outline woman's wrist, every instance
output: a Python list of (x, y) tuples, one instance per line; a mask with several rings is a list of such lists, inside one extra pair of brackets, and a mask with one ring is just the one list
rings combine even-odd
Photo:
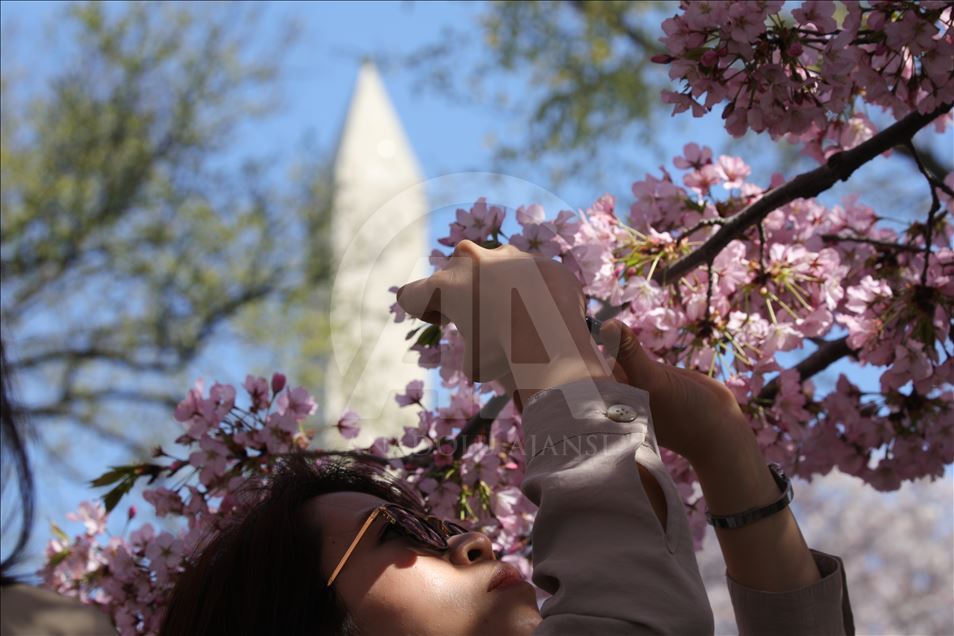
[(713, 514), (720, 515), (734, 514), (753, 508), (766, 505), (777, 499), (780, 493), (766, 461), (747, 422), (741, 414), (736, 418), (729, 418), (718, 426), (718, 432), (709, 439), (707, 450), (701, 457), (688, 458), (698, 477), (709, 509)]

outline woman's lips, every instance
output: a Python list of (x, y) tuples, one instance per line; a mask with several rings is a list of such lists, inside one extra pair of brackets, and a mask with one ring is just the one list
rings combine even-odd
[(514, 566), (502, 562), (491, 578), (487, 590), (489, 592), (495, 589), (509, 587), (515, 585), (520, 584), (525, 582), (521, 574)]

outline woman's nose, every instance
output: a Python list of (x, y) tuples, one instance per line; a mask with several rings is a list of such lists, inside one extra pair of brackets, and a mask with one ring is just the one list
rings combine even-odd
[(451, 563), (458, 565), (468, 565), (486, 560), (495, 560), (491, 541), (485, 534), (478, 532), (469, 532), (448, 538), (448, 552)]

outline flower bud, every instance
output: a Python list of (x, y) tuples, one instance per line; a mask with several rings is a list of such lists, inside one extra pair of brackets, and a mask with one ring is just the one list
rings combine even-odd
[(283, 374), (277, 372), (273, 374), (271, 381), (271, 387), (273, 394), (277, 394), (285, 387), (286, 383), (286, 376)]
[(137, 514), (137, 509), (135, 505), (130, 505), (127, 512), (127, 517), (130, 521), (131, 520), (135, 518)]
[(651, 61), (654, 63), (663, 64), (668, 64), (672, 62), (674, 58), (672, 56), (665, 54), (658, 54), (651, 57)]

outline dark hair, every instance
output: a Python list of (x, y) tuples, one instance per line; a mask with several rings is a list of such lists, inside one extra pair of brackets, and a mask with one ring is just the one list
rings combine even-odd
[[(20, 519), (20, 526), (16, 542), (13, 549), (0, 563), (0, 587), (18, 582), (10, 571), (22, 558), (30, 537), (34, 513), (34, 483), (22, 431), (19, 427), (16, 410), (12, 400), (11, 380), (6, 359), (6, 353), (2, 338), (0, 338), (0, 416), (2, 423), (1, 434), (3, 455), (10, 454), (9, 458), (3, 457), (4, 476), (9, 465), (8, 460), (12, 460), (15, 471), (20, 504), (16, 510)], [(8, 486), (5, 480), (0, 488), (0, 493)], [(4, 526), (9, 516), (3, 515)], [(9, 526), (0, 531), (9, 530)]]
[(164, 635), (240, 635), (281, 634), (285, 636), (330, 634), (352, 636), (359, 632), (334, 590), (325, 586), (320, 574), (320, 530), (303, 521), (302, 506), (311, 498), (323, 494), (345, 491), (362, 492), (423, 512), (423, 502), (404, 482), (390, 475), (379, 465), (344, 454), (320, 461), (297, 454), (284, 459), (267, 482), (252, 483), (244, 493), (260, 499), (250, 509), (217, 532), (194, 559), (191, 567), (180, 576), (168, 604), (160, 633)]

